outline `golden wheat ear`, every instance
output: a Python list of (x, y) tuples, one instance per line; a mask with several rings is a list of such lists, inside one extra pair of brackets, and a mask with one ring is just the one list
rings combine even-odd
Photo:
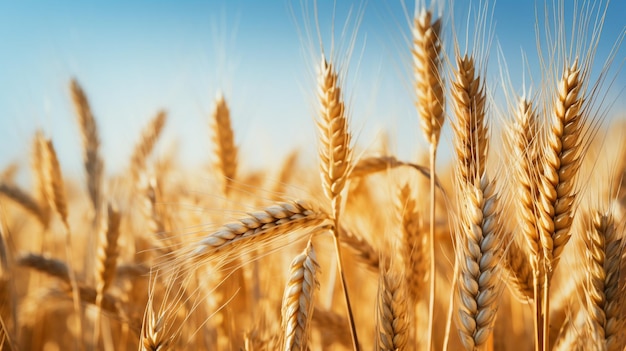
[(436, 183), (436, 170), (435, 170), (437, 147), (444, 122), (444, 91), (442, 70), (441, 41), (442, 18), (433, 19), (432, 12), (422, 8), (413, 21), (413, 46), (412, 50), (415, 85), (415, 90), (417, 98), (416, 106), (419, 114), (422, 130), (429, 144), (430, 200), (430, 211), (429, 216), (430, 222), (429, 231), (428, 252), (430, 261), (429, 274), (429, 308), (427, 350), (432, 349), (433, 345), (435, 298), (436, 284), (435, 241), (436, 203), (435, 189)]
[(98, 134), (97, 124), (86, 95), (82, 88), (76, 80), (72, 79), (70, 83), (70, 91), (81, 134), (83, 146), (83, 161), (87, 177), (87, 188), (94, 212), (97, 214), (99, 209), (100, 203), (103, 168), (103, 163), (99, 153), (100, 142)]
[(409, 321), (410, 317), (408, 307), (409, 300), (407, 298), (406, 287), (400, 274), (391, 270), (391, 268), (381, 265), (377, 299), (377, 309), (376, 320), (377, 326), (375, 350), (385, 351), (408, 350), (408, 342), (410, 333), (409, 326)]
[(215, 100), (215, 104), (211, 118), (212, 139), (214, 147), (214, 164), (215, 168), (222, 178), (221, 181), (223, 185), (222, 190), (224, 194), (228, 194), (231, 185), (236, 175), (237, 167), (237, 148), (234, 141), (234, 135), (231, 123), (230, 110), (222, 93), (219, 92)]
[(288, 280), (284, 293), (282, 305), (282, 328), (284, 332), (283, 343), (283, 350), (291, 350), (304, 351), (308, 350), (309, 337), (314, 308), (314, 294), (319, 284), (317, 277), (319, 269), (314, 248), (310, 240), (304, 251), (293, 259)]
[(339, 76), (332, 63), (327, 61), (323, 54), (318, 71), (318, 85), (317, 89), (320, 106), (320, 111), (317, 123), (319, 134), (320, 173), (322, 181), (322, 187), (326, 196), (330, 201), (332, 210), (331, 215), (335, 225), (331, 229), (335, 246), (335, 251), (337, 259), (337, 267), (341, 280), (353, 341), (353, 348), (358, 351), (360, 347), (345, 277), (339, 235), (339, 223), (342, 201), (342, 193), (352, 167), (352, 156), (351, 135), (348, 128), (348, 120), (340, 85)]

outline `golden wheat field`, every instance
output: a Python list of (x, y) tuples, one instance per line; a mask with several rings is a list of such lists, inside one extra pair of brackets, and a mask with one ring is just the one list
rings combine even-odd
[[(467, 27), (452, 26), (444, 13), (453, 4), (416, 2), (404, 55), (410, 56), (410, 91), (415, 103), (413, 125), (426, 145), (406, 160), (394, 153), (393, 139), (365, 140), (357, 138), (346, 79), (350, 38), (343, 51), (322, 40), (310, 44), (315, 81), (306, 88), (315, 100), (316, 145), (309, 145), (316, 161), (301, 156), (303, 150), (289, 149), (282, 161), (249, 168), (242, 157), (227, 93), (204, 101), (212, 108), (203, 125), (212, 145), (203, 166), (190, 169), (178, 163), (176, 150), (156, 154), (155, 150), (169, 126), (166, 105), (144, 126), (127, 160), (115, 160), (102, 153), (100, 128), (104, 124), (79, 76), (66, 83), (65, 95), (72, 100), (83, 165), (81, 178), (67, 177), (49, 132), (41, 129), (18, 147), (29, 149), (30, 159), (0, 166), (0, 349), (7, 350), (412, 350), (626, 350), (626, 124), (608, 112), (615, 99), (606, 97), (609, 86), (623, 84), (612, 77), (625, 59), (618, 52), (625, 30), (616, 39), (599, 36), (609, 4), (582, 1), (571, 28), (561, 21), (563, 2), (555, 1), (549, 9), (556, 23), (538, 29), (546, 44), (537, 48), (542, 75), (518, 87), (508, 78), (524, 69), (486, 60), (492, 39), (488, 4), (479, 3)], [(501, 82), (484, 79), (489, 65), (502, 65)], [(609, 40), (614, 49), (605, 57), (595, 57), (600, 40)], [(25, 169), (31, 182), (16, 181), (18, 168)], [(124, 165), (117, 174), (105, 171), (113, 163)], [(504, 90), (505, 100), (494, 99), (495, 90)], [(451, 154), (441, 162), (440, 149), (447, 148)], [(451, 138), (442, 137), (442, 129), (450, 129)]]

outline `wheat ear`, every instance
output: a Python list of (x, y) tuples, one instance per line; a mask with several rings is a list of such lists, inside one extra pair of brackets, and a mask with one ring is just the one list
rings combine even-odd
[(409, 313), (407, 307), (408, 302), (405, 289), (406, 287), (402, 282), (401, 276), (389, 268), (385, 268), (381, 267), (379, 282), (377, 300), (377, 328), (375, 349), (382, 351), (402, 351), (408, 349), (409, 329)]
[(586, 304), (589, 323), (594, 340), (608, 350), (620, 350), (623, 346), (625, 337), (620, 334), (626, 324), (620, 313), (624, 311), (623, 302), (624, 285), (620, 281), (621, 261), (624, 255), (623, 251), (622, 239), (617, 237), (617, 231), (611, 215), (605, 215), (596, 211), (590, 215), (590, 220), (586, 227), (586, 246), (585, 255), (587, 259), (587, 285), (586, 290), (587, 304)]
[(130, 169), (134, 180), (136, 182), (140, 179), (140, 175), (145, 171), (146, 163), (147, 158), (150, 156), (166, 122), (167, 116), (166, 111), (159, 111), (155, 117), (150, 122), (142, 131), (141, 136), (132, 153)]
[(223, 193), (228, 194), (232, 182), (236, 175), (237, 167), (237, 148), (234, 141), (234, 135), (230, 115), (230, 111), (222, 93), (218, 93), (211, 117), (211, 122), (212, 136), (214, 148), (215, 167), (223, 178)]
[(484, 176), (481, 181), (479, 186), (469, 186), (465, 195), (464, 208), (465, 214), (461, 221), (461, 235), (459, 243), (460, 253), (457, 259), (460, 264), (460, 271), (458, 279), (457, 300), (459, 305), (458, 320), (459, 334), (464, 347), (468, 350), (475, 350), (486, 343), (491, 333), (497, 310), (497, 301), (498, 295), (501, 290), (500, 270), (499, 266), (501, 246), (503, 242), (501, 235), (500, 210), (496, 193), (495, 185)]
[(477, 74), (473, 57), (465, 55), (457, 58), (457, 67), (451, 89), (453, 98), (454, 114), (458, 120), (453, 124), (457, 137), (455, 141), (455, 149), (457, 156), (457, 160), (460, 164), (458, 171), (462, 183), (469, 184), (474, 182), (476, 175), (484, 175), (488, 146), (488, 128), (484, 121), (486, 110), (486, 96), (483, 83)]
[(331, 203), (334, 225), (333, 236), (338, 265), (337, 264), (346, 303), (352, 336), (354, 350), (358, 351), (360, 348), (343, 268), (341, 249), (338, 230), (342, 199), (341, 193), (351, 170), (352, 153), (351, 144), (351, 135), (348, 129), (348, 122), (343, 99), (339, 82), (339, 77), (333, 65), (322, 55), (321, 61), (318, 73), (318, 96), (320, 104), (320, 115), (317, 122), (320, 144), (319, 150), (322, 185), (324, 192)]
[(44, 165), (43, 158), (43, 143), (40, 141), (44, 139), (42, 132), (38, 130), (35, 134), (33, 141), (31, 152), (31, 157), (30, 161), (32, 172), (33, 195), (41, 211), (45, 229), (47, 227), (50, 219), (51, 209), (47, 197)]
[(27, 267), (60, 279), (67, 284), (71, 286), (69, 275), (69, 270), (66, 263), (60, 260), (33, 253), (28, 253), (21, 256), (17, 259), (17, 264), (23, 267)]
[(340, 228), (340, 240), (341, 244), (350, 247), (357, 255), (357, 259), (364, 263), (367, 268), (375, 272), (379, 272), (379, 261), (380, 253), (369, 243), (364, 239), (352, 233), (344, 228)]
[[(72, 291), (75, 312), (78, 316), (76, 320), (78, 335), (82, 335), (82, 327), (79, 290), (75, 272), (71, 267), (74, 262), (73, 255), (73, 251), (70, 228), (68, 220), (67, 200), (66, 199), (64, 185), (58, 160), (52, 141), (41, 137), (39, 140), (41, 147), (45, 189), (48, 200), (50, 205), (60, 216), (65, 228), (65, 236), (66, 240), (65, 245), (67, 263), (69, 267), (69, 275)], [(78, 339), (77, 341), (79, 349), (83, 349)]]
[(314, 293), (319, 284), (317, 277), (319, 266), (317, 262), (314, 248), (310, 240), (305, 250), (292, 261), (289, 278), (285, 288), (282, 305), (282, 328), (284, 331), (283, 350), (294, 350), (303, 351), (308, 350), (308, 342), (311, 326), (311, 322), (313, 314), (314, 301)]
[(100, 242), (98, 248), (97, 255), (96, 274), (97, 290), (99, 294), (105, 293), (112, 282), (115, 276), (117, 265), (117, 258), (119, 253), (118, 242), (121, 216), (119, 211), (112, 205), (109, 204), (107, 208), (107, 221), (100, 233)]
[[(433, 12), (423, 8), (414, 16), (412, 31), (413, 36), (412, 57), (416, 97), (416, 106), (420, 119), (422, 130), (430, 148), (429, 156), (430, 166), (428, 170), (432, 175), (430, 183), (430, 235), (431, 243), (433, 242), (435, 229), (435, 169), (436, 152), (442, 126), (444, 122), (444, 90), (442, 72), (441, 41), (442, 18), (433, 19)], [(434, 299), (431, 295), (429, 307), (428, 348), (432, 348), (432, 325), (434, 306)], [(430, 266), (431, 274), (430, 294), (434, 295), (435, 283), (434, 244), (431, 244), (429, 252), (432, 257)]]
[(543, 332), (541, 336), (544, 351), (549, 349), (549, 296), (551, 276), (571, 235), (570, 231), (573, 220), (575, 195), (574, 189), (576, 174), (580, 166), (582, 150), (582, 142), (581, 138), (583, 123), (581, 111), (583, 101), (581, 94), (582, 81), (577, 59), (571, 65), (565, 69), (563, 76), (558, 85), (557, 96), (553, 106), (553, 118), (542, 149), (541, 165), (542, 173), (539, 180), (538, 209), (539, 218), (537, 222), (542, 251), (543, 275), (539, 285), (542, 290), (542, 298), (539, 302), (542, 308)]
[(44, 181), (46, 194), (50, 207), (56, 211), (65, 225), (68, 226), (68, 217), (67, 204), (64, 187), (59, 164), (55, 150), (51, 140), (44, 138), (40, 139), (42, 154), (42, 160), (44, 167)]
[(9, 198), (19, 205), (28, 212), (31, 213), (45, 228), (47, 225), (47, 217), (45, 213), (41, 208), (36, 200), (23, 190), (16, 185), (4, 183), (0, 183), (0, 194), (2, 194)]
[(99, 209), (103, 167), (103, 163), (99, 153), (99, 149), (100, 143), (98, 133), (97, 125), (89, 104), (87, 97), (82, 88), (76, 80), (72, 79), (70, 83), (70, 90), (73, 103), (81, 133), (83, 146), (83, 161), (87, 176), (87, 186), (90, 199), (95, 213), (97, 214)]
[(299, 231), (303, 233), (302, 236), (309, 234), (317, 227), (331, 220), (327, 214), (308, 202), (302, 201), (280, 203), (267, 207), (258, 212), (248, 213), (247, 217), (242, 218), (237, 222), (226, 224), (221, 228), (205, 237), (195, 245), (191, 254), (191, 258), (197, 260), (205, 258), (213, 258), (217, 255), (226, 261), (233, 259), (231, 253), (249, 249), (259, 242), (266, 244), (274, 239), (279, 240), (281, 235)]

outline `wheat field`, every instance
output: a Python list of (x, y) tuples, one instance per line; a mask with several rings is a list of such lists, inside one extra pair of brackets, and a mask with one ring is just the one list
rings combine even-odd
[[(30, 150), (30, 160), (2, 166), (0, 177), (0, 342), (2, 350), (482, 350), (626, 350), (626, 238), (626, 124), (608, 112), (613, 101), (606, 99), (614, 68), (625, 62), (618, 49), (625, 34), (607, 39), (600, 36), (604, 15), (611, 5), (583, 2), (571, 29), (558, 22), (546, 35), (547, 46), (537, 48), (542, 74), (525, 87), (514, 87), (506, 77), (520, 70), (487, 60), (492, 38), (488, 6), (480, 7), (472, 21), (473, 34), (452, 26), (439, 8), (417, 1), (405, 55), (410, 56), (414, 125), (404, 127), (419, 129), (427, 146), (413, 159), (398, 158), (389, 140), (366, 140), (367, 148), (354, 134), (350, 100), (346, 96), (346, 60), (322, 43), (314, 57), (316, 81), (308, 88), (317, 101), (315, 123), (317, 162), (308, 164), (295, 148), (280, 162), (253, 169), (243, 164), (227, 94), (219, 94), (209, 102), (212, 107), (205, 126), (212, 145), (202, 169), (188, 169), (178, 163), (175, 151), (155, 156), (155, 149), (168, 127), (168, 110), (159, 110), (142, 130), (128, 160), (111, 160), (101, 150), (99, 111), (92, 108), (78, 77), (68, 82), (66, 94), (71, 99), (80, 136), (84, 181), (65, 177), (52, 139), (42, 129), (20, 146)], [(488, 64), (502, 65), (502, 81), (493, 84), (486, 79)], [(595, 57), (599, 40), (616, 42), (608, 57)], [(15, 180), (18, 168), (28, 168), (31, 181), (28, 189)], [(443, 143), (453, 152), (447, 165), (437, 158)], [(107, 164), (124, 162), (122, 173), (106, 173)], [(506, 100), (493, 99), (495, 90), (505, 90)], [(451, 128), (452, 138), (441, 138), (443, 128)], [(563, 2), (553, 8), (558, 19)], [(593, 62), (604, 62), (599, 72)]]

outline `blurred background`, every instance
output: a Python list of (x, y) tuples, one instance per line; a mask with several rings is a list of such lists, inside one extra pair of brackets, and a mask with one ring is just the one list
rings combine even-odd
[[(223, 91), (231, 109), (236, 141), (241, 149), (242, 167), (261, 167), (269, 162), (275, 164), (290, 150), (297, 146), (305, 152), (306, 161), (316, 162), (315, 95), (315, 64), (319, 59), (316, 20), (328, 53), (334, 36), (334, 57), (349, 70), (346, 79), (346, 94), (356, 141), (362, 148), (373, 147), (382, 130), (389, 133), (393, 150), (402, 158), (414, 159), (425, 144), (413, 104), (409, 25), (416, 5), (412, 2), (373, 0), (301, 2), (296, 0), (260, 1), (139, 1), (27, 1), (0, 1), (0, 167), (19, 160), (25, 167), (35, 129), (41, 128), (54, 140), (65, 176), (82, 177), (81, 143), (68, 88), (70, 78), (75, 77), (86, 91), (98, 124), (107, 174), (123, 171), (142, 127), (162, 108), (169, 112), (165, 138), (156, 154), (177, 146), (181, 164), (191, 167), (206, 165), (211, 153), (209, 118), (216, 92)], [(535, 23), (544, 24), (544, 3), (531, 1), (502, 1), (491, 5), (488, 10), (493, 36), (487, 81), (497, 103), (504, 104), (500, 89), (499, 51), (506, 60), (514, 87), (521, 93), (523, 84), (531, 85), (530, 72), (535, 81), (540, 80), (535, 37)], [(626, 1), (613, 1), (609, 6), (595, 66), (597, 72), (625, 27)], [(626, 73), (618, 70), (626, 55), (623, 47), (617, 54), (606, 99), (610, 104), (607, 119), (626, 115), (625, 93)], [(460, 32), (465, 33), (466, 18), (473, 15), (465, 1), (457, 1), (453, 12), (446, 11), (446, 21), (453, 21)], [(450, 134), (448, 125), (441, 140), (443, 158), (449, 158)], [(451, 32), (446, 32), (447, 45), (450, 49)], [(565, 18), (571, 18), (571, 9), (567, 9)], [(523, 61), (523, 52), (527, 58), (526, 69)]]

